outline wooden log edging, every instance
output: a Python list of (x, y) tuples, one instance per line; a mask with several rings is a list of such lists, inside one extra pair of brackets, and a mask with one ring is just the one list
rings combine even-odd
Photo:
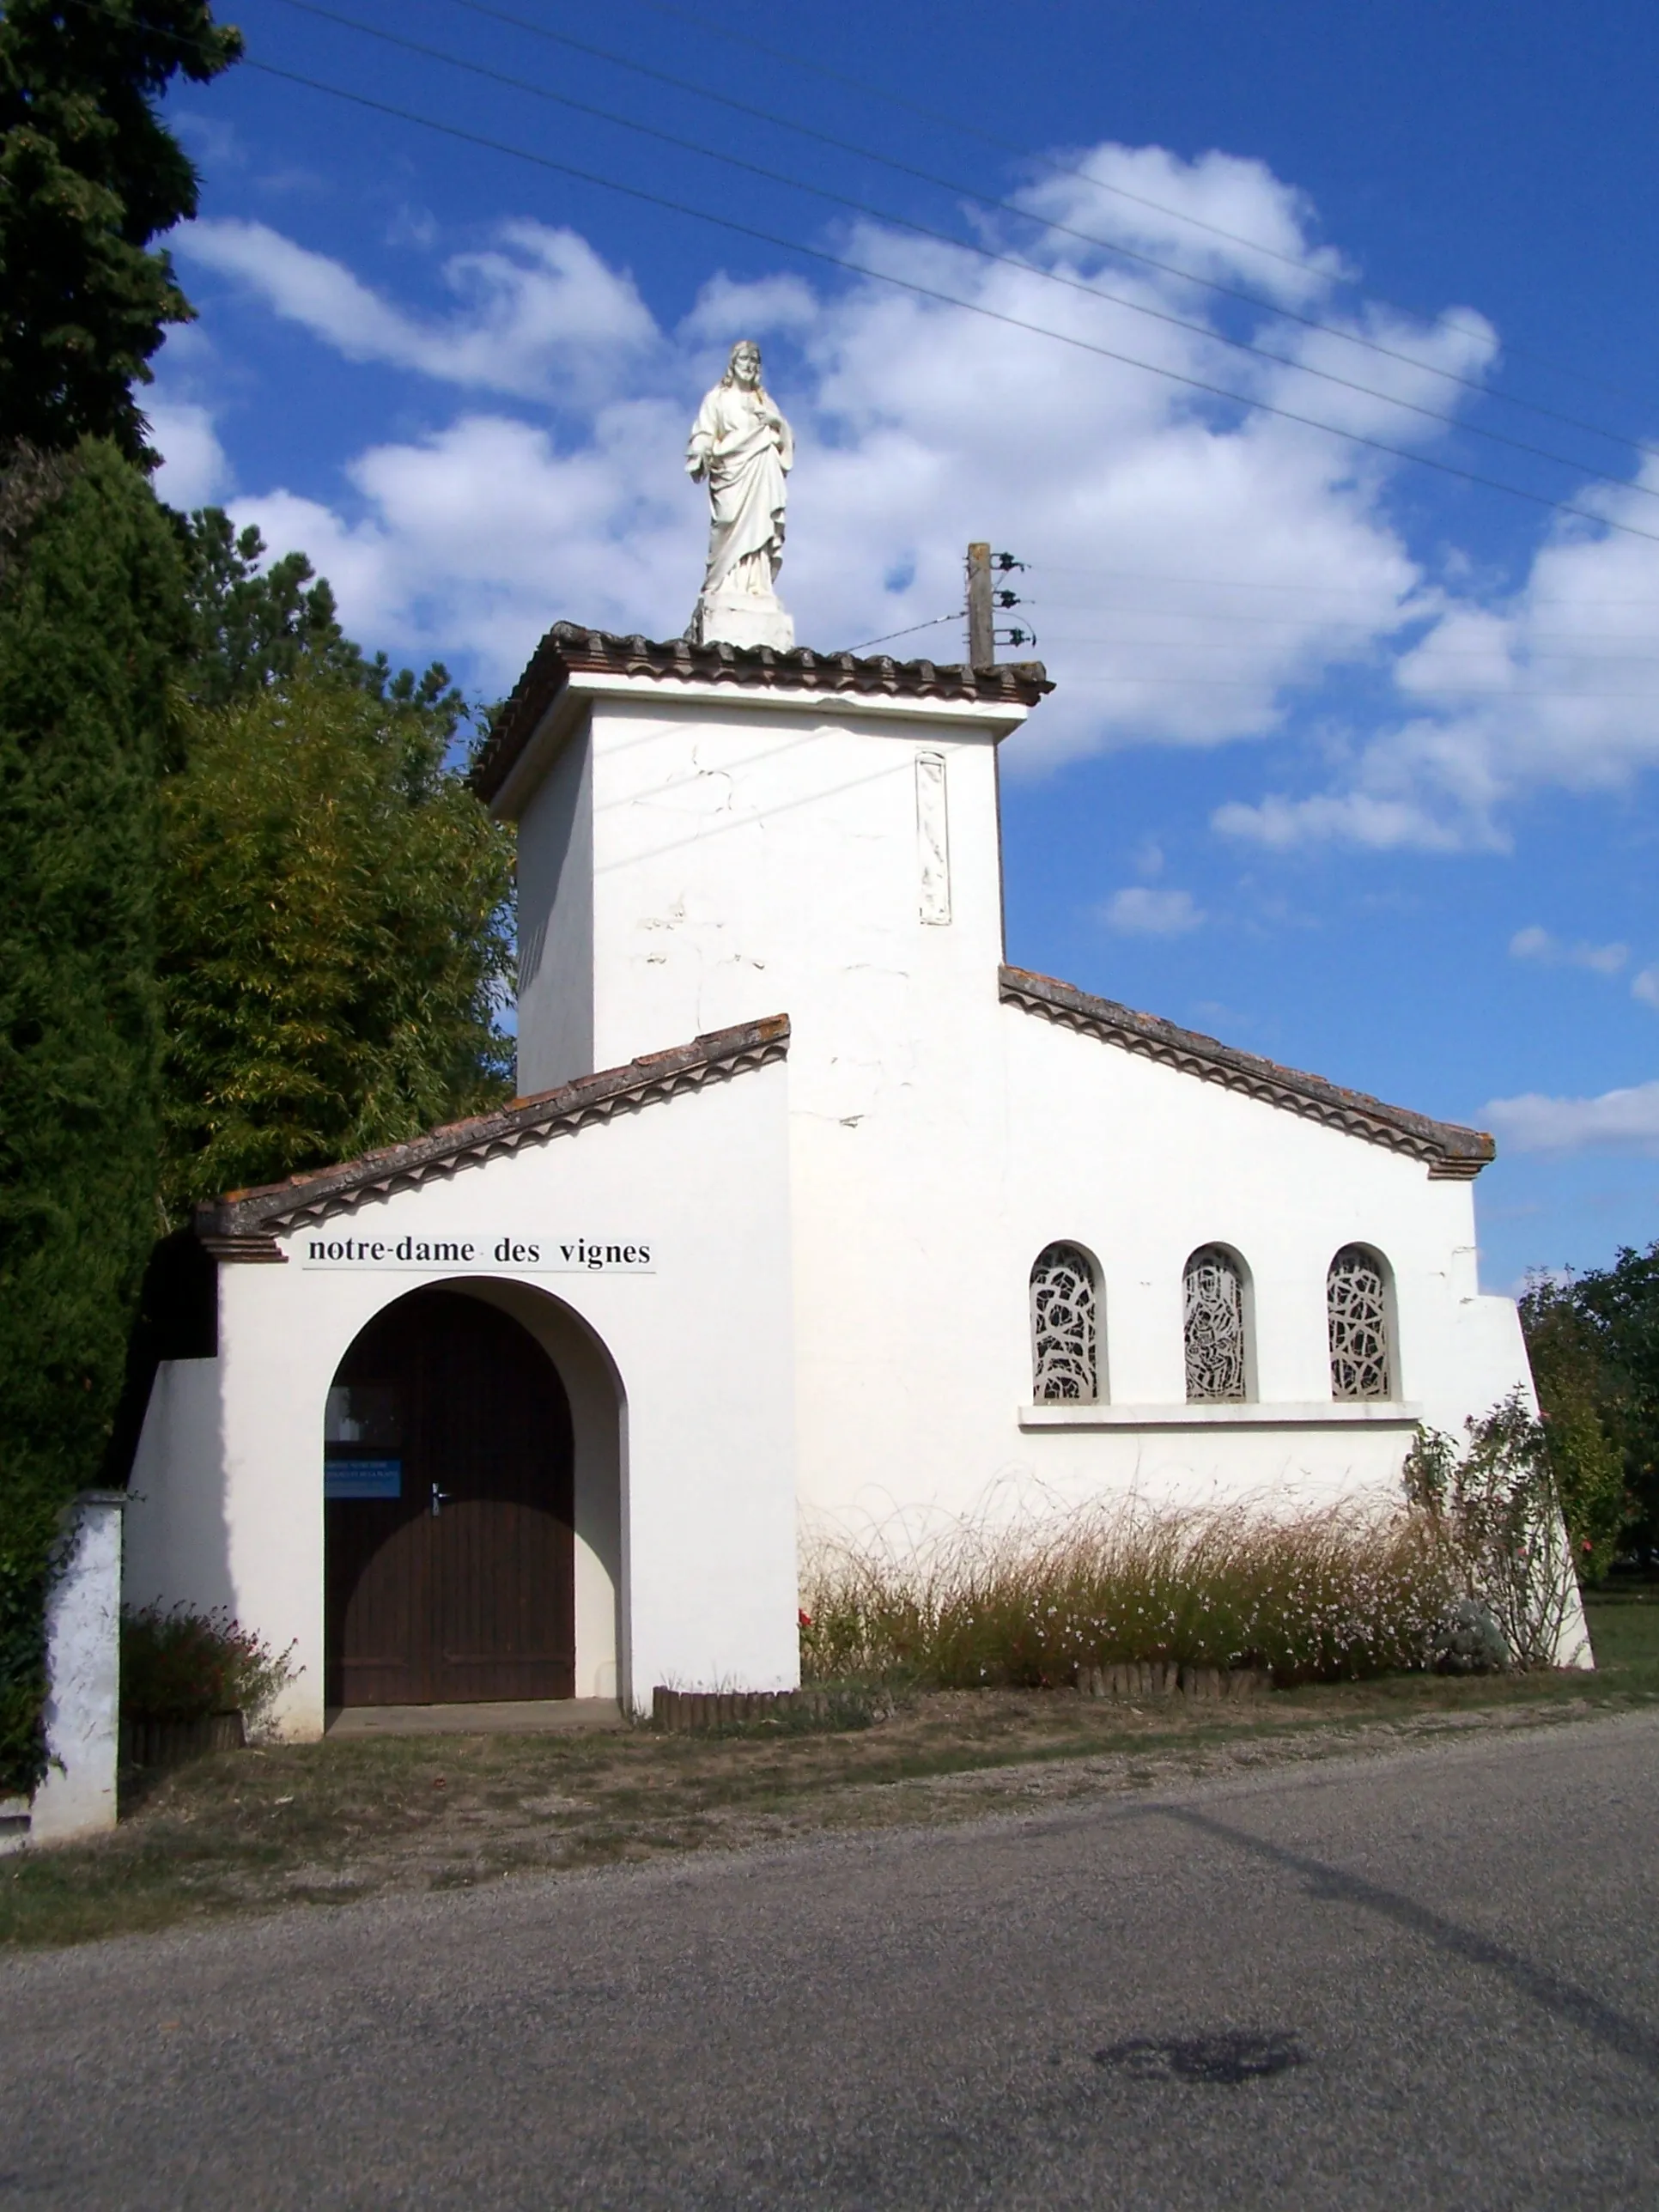
[(771, 1692), (704, 1692), (678, 1690), (658, 1685), (653, 1691), (652, 1724), (672, 1732), (696, 1732), (793, 1718), (817, 1718), (830, 1716), (848, 1701), (844, 1694), (808, 1690)]
[(1226, 1669), (1164, 1662), (1126, 1662), (1078, 1669), (1078, 1688), (1085, 1697), (1122, 1700), (1164, 1698), (1178, 1694), (1196, 1701), (1233, 1701), (1265, 1693), (1271, 1686), (1271, 1676), (1267, 1669), (1246, 1668)]
[(120, 1722), (120, 1765), (162, 1771), (214, 1753), (243, 1748), (246, 1741), (243, 1717), (240, 1711), (183, 1719), (129, 1715)]

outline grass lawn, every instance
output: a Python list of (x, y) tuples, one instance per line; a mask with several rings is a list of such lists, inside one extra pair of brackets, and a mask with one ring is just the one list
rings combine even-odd
[(1659, 1594), (1593, 1602), (1589, 1616), (1600, 1668), (1591, 1674), (1459, 1679), (1415, 1676), (1278, 1692), (1255, 1705), (1187, 1707), (1180, 1699), (1139, 1707), (1085, 1699), (1073, 1692), (964, 1692), (902, 1696), (891, 1717), (862, 1730), (783, 1735), (758, 1732), (706, 1738), (659, 1735), (646, 1728), (586, 1735), (358, 1738), (220, 1755), (130, 1790), (120, 1828), (94, 1844), (23, 1852), (0, 1862), (0, 1943), (59, 1944), (283, 1905), (336, 1906), (375, 1893), (469, 1885), (522, 1870), (569, 1869), (898, 1823), (946, 1821), (1267, 1764), (1386, 1748), (1453, 1730), (1519, 1727), (1630, 1708), (1659, 1698)]
[(1591, 1595), (1586, 1608), (1598, 1666), (1620, 1682), (1650, 1690), (1659, 1689), (1659, 1588)]

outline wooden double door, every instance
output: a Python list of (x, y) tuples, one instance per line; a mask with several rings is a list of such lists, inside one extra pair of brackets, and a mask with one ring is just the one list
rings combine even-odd
[(519, 1323), (497, 1309), (465, 1294), (437, 1289), (416, 1291), (379, 1316), (354, 1342), (329, 1392), (325, 1448), (327, 1703), (341, 1706), (568, 1698), (574, 1693), (573, 1439), (569, 1405), (554, 1364)]

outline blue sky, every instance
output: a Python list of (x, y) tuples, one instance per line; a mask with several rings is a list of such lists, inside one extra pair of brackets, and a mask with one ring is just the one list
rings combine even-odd
[[(172, 241), (201, 320), (168, 343), (152, 401), (167, 497), (220, 500), (331, 576), (354, 635), (405, 661), (439, 657), (480, 697), (500, 696), (552, 618), (675, 634), (696, 594), (703, 512), (678, 459), (690, 412), (735, 336), (755, 334), (799, 443), (782, 588), (804, 642), (830, 649), (930, 622), (957, 607), (963, 544), (985, 536), (1030, 564), (1016, 582), (1059, 690), (1004, 756), (1009, 957), (1358, 1088), (1498, 1132), (1501, 1158), (1477, 1185), (1485, 1280), (1507, 1288), (1533, 1266), (1593, 1265), (1659, 1234), (1659, 439), (1650, 119), (1659, 92), (1659, 16), (1635, 7), (1158, 0), (988, 7), (563, 5), (563, 0), (344, 0), (326, 12), (252, 0), (234, 11), (257, 60), (448, 125), (451, 137), (249, 68), (174, 96), (170, 112), (204, 175), (202, 220)], [(893, 647), (954, 658), (959, 630), (939, 623)], [(472, 73), (332, 21), (341, 15), (472, 63)]]

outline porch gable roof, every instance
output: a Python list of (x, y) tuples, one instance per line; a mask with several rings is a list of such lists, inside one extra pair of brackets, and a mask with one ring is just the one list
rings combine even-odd
[(785, 1058), (790, 1036), (789, 1018), (780, 1015), (700, 1036), (688, 1044), (636, 1058), (622, 1066), (595, 1073), (344, 1163), (301, 1173), (274, 1185), (229, 1192), (197, 1208), (193, 1227), (199, 1242), (219, 1259), (281, 1261), (276, 1238), (301, 1223), (339, 1212), (367, 1194), (386, 1195), (582, 1127)]

